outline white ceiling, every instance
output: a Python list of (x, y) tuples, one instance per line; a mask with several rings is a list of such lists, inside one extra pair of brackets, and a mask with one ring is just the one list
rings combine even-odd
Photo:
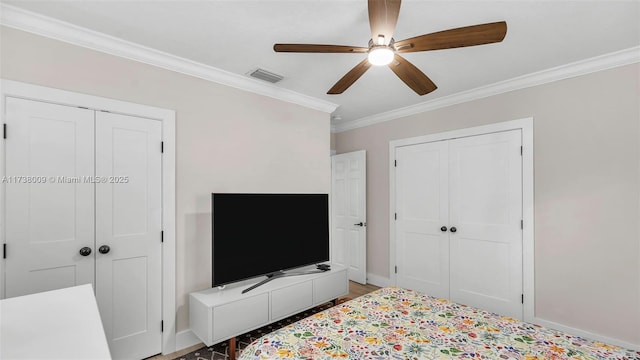
[(277, 86), (341, 105), (334, 113), (334, 124), (358, 119), (420, 103), (569, 63), (637, 46), (640, 42), (640, 1), (437, 1), (403, 0), (395, 36), (397, 40), (451, 28), (504, 20), (509, 24), (506, 39), (501, 43), (465, 48), (404, 54), (411, 61), (434, 81), (438, 87), (435, 92), (419, 97), (403, 83), (386, 67), (373, 67), (342, 95), (326, 95), (326, 91), (349, 70), (364, 58), (367, 54), (308, 54), (276, 53), (271, 49), (274, 43), (309, 43), (366, 46), (370, 36), (366, 0), (314, 1), (308, 0), (286, 1), (263, 0), (191, 1), (135, 1), (1, 0), (8, 4), (234, 73), (243, 75), (258, 67), (280, 74), (286, 77)]

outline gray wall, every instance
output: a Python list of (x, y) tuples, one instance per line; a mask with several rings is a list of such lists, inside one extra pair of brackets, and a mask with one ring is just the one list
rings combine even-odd
[(188, 329), (188, 293), (211, 286), (211, 226), (210, 193), (215, 192), (330, 192), (330, 135), (328, 114), (169, 71), (4, 27), (0, 31), (1, 44), (0, 77), (34, 84), (176, 110), (176, 161), (177, 173), (176, 204), (177, 252), (176, 256), (177, 316), (177, 331)]
[(336, 151), (340, 153), (363, 149), (367, 150), (367, 195), (368, 245), (367, 256), (368, 272), (383, 277), (389, 277), (389, 141), (450, 130), (529, 117), (534, 117), (535, 225), (535, 316), (540, 318), (612, 338), (640, 345), (640, 186), (639, 65), (635, 64), (444, 108), (358, 129), (335, 134)]

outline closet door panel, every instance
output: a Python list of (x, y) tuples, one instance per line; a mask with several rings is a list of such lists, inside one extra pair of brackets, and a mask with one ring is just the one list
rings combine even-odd
[(420, 290), (430, 295), (445, 298), (449, 298), (449, 252), (448, 233), (441, 231), (441, 226), (448, 226), (448, 151), (446, 141), (442, 141), (402, 147), (396, 150), (396, 211), (397, 215), (396, 226), (396, 242), (397, 286)]
[(88, 256), (79, 255), (80, 248), (87, 247), (94, 252), (94, 185), (88, 180), (94, 173), (94, 112), (90, 110), (15, 98), (7, 98), (6, 107), (7, 136), (5, 173), (6, 215), (5, 219), (7, 251), (6, 268), (6, 297), (13, 297), (94, 282), (94, 267), (93, 252)]
[(521, 135), (520, 130), (510, 131), (449, 140), (450, 166), (450, 225), (456, 228), (457, 232), (450, 232), (451, 252), (451, 300), (518, 318), (522, 318), (521, 296), (522, 292), (522, 180)]
[[(159, 121), (109, 113), (97, 113), (96, 134), (96, 246), (98, 250), (96, 257), (96, 295), (113, 358), (144, 358), (161, 352), (161, 192), (161, 125)], [(100, 252), (100, 246), (109, 246), (109, 251)]]

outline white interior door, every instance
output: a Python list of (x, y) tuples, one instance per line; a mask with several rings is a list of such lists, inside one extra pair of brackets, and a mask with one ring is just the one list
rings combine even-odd
[(450, 171), (450, 221), (451, 231), (456, 228), (456, 232), (450, 232), (451, 254), (451, 300), (481, 308), (504, 315), (522, 319), (523, 311), (521, 298), (522, 294), (522, 177), (521, 130), (503, 132), (462, 138), (449, 141)]
[[(7, 129), (5, 175), (4, 184), (6, 197), (5, 214), (7, 252), (5, 278), (6, 297), (13, 297), (94, 282), (94, 184), (82, 181), (82, 177), (92, 176), (94, 172), (94, 112), (90, 110), (14, 98), (6, 98), (6, 117)], [(79, 250), (84, 247), (91, 249), (91, 255), (81, 256)]]
[[(112, 356), (118, 359), (141, 359), (161, 352), (161, 191), (161, 123), (157, 121), (116, 114), (100, 112), (96, 114), (96, 175), (102, 182), (96, 185), (96, 295)], [(109, 246), (109, 252), (99, 250), (102, 246)]]
[(397, 286), (418, 290), (439, 298), (449, 298), (449, 252), (448, 231), (442, 231), (442, 227), (448, 227), (448, 145), (446, 141), (439, 141), (430, 143), (401, 147), (396, 150), (396, 265), (396, 282)]
[(508, 131), (405, 146), (396, 148), (395, 191), (396, 218), (395, 222), (396, 282), (398, 286), (419, 290), (431, 295), (521, 319), (523, 315), (522, 294), (522, 175), (521, 130)]
[(362, 150), (332, 156), (332, 241), (331, 247), (332, 251), (331, 262), (348, 267), (349, 279), (366, 285), (366, 151)]

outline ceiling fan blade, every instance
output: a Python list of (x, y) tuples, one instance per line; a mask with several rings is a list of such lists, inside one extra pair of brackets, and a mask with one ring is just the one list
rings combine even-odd
[[(401, 2), (401, 0), (368, 0), (368, 9), (370, 26), (374, 45), (388, 45), (393, 35), (397, 23)], [(384, 43), (380, 44), (378, 41), (379, 36), (384, 36)]]
[(275, 44), (273, 48), (275, 52), (288, 52), (311, 53), (366, 53), (369, 49), (364, 47), (360, 47), (337, 45), (326, 45), (304, 44)]
[(398, 53), (411, 52), (445, 49), (472, 46), (500, 42), (504, 39), (507, 29), (507, 25), (505, 21), (497, 22), (457, 28), (428, 34), (415, 37), (396, 42), (395, 45)]
[(388, 65), (388, 67), (408, 86), (418, 94), (422, 96), (437, 89), (437, 86), (421, 71), (406, 59), (396, 54), (394, 58), (396, 60)]
[(347, 89), (367, 71), (371, 66), (368, 59), (364, 59), (339, 80), (326, 94), (341, 94)]

